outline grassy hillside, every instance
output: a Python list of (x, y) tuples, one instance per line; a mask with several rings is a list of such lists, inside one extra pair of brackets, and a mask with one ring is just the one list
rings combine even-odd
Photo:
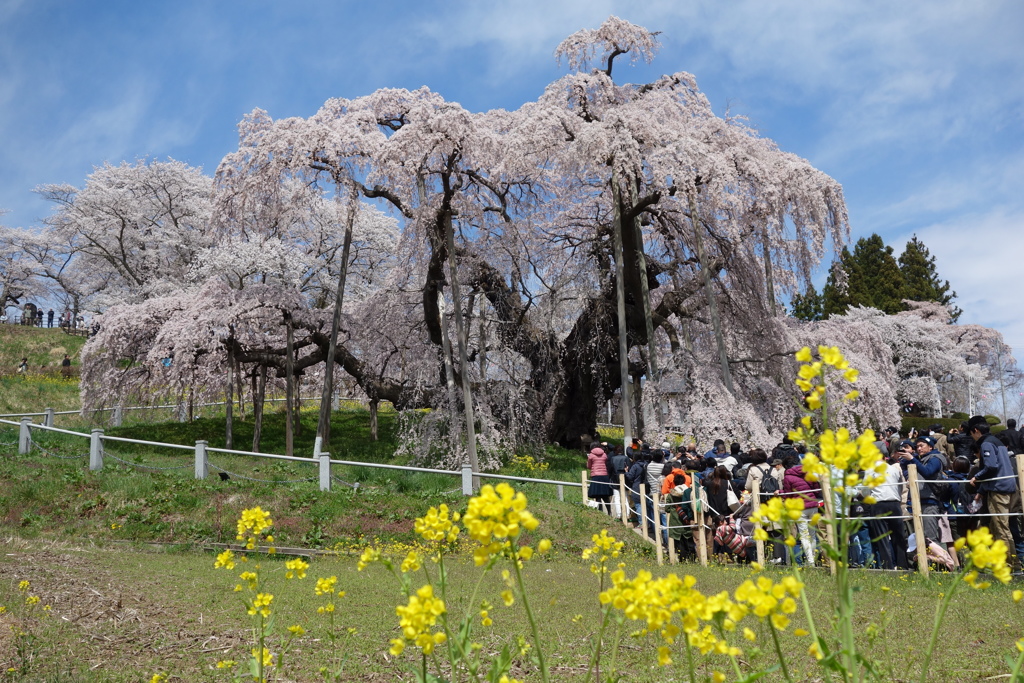
[[(65, 353), (71, 355), (74, 367), (78, 365), (78, 357), (85, 342), (85, 338), (68, 335), (55, 328), (35, 328), (4, 324), (0, 324), (0, 414), (18, 411), (40, 411), (49, 406), (57, 410), (73, 410), (80, 407), (78, 379), (66, 379), (60, 376), (60, 363)], [(19, 375), (16, 371), (22, 357), (28, 358), (29, 370), (28, 375)]]

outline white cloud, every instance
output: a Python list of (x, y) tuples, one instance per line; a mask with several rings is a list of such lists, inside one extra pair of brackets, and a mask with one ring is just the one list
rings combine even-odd
[[(1024, 362), (1024, 305), (1021, 287), (1021, 259), (1024, 252), (1024, 210), (999, 207), (988, 211), (962, 214), (953, 219), (921, 227), (914, 231), (936, 258), (937, 270), (941, 277), (948, 280), (957, 294), (956, 302), (964, 311), (960, 321), (964, 323), (976, 323), (997, 329), (1014, 349), (1017, 359)], [(906, 235), (891, 243), (898, 252), (910, 235)]]

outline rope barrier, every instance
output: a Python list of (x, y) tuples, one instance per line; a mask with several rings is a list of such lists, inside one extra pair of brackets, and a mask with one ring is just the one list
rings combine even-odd
[(139, 469), (143, 469), (159, 471), (164, 471), (193, 468), (192, 464), (178, 466), (162, 467), (147, 465), (124, 460), (108, 452), (104, 452), (104, 458), (110, 458), (122, 463)]
[(269, 480), (249, 477), (235, 473), (220, 467), (213, 463), (207, 463), (210, 467), (224, 473), (233, 478), (249, 481), (264, 483), (278, 484), (297, 483), (313, 481), (317, 481), (319, 477), (312, 477), (290, 480)]
[(88, 454), (71, 456), (65, 456), (59, 455), (48, 450), (39, 444), (30, 436), (30, 447), (34, 447), (42, 452), (47, 456), (59, 459), (71, 460), (84, 458), (88, 457)]

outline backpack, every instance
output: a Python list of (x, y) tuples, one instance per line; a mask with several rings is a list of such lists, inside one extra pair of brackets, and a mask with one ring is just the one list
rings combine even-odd
[(760, 483), (760, 491), (762, 503), (766, 501), (772, 497), (776, 496), (781, 490), (781, 486), (779, 480), (772, 474), (773, 470), (770, 466), (765, 471)]

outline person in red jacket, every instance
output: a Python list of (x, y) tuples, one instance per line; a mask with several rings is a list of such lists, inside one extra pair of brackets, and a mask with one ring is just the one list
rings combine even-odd
[(815, 565), (815, 538), (812, 534), (810, 520), (819, 510), (821, 490), (820, 485), (816, 482), (808, 482), (806, 478), (798, 456), (789, 454), (783, 461), (785, 472), (781, 483), (782, 497), (800, 497), (804, 503), (804, 511), (801, 519), (797, 523), (804, 559), (804, 565)]

